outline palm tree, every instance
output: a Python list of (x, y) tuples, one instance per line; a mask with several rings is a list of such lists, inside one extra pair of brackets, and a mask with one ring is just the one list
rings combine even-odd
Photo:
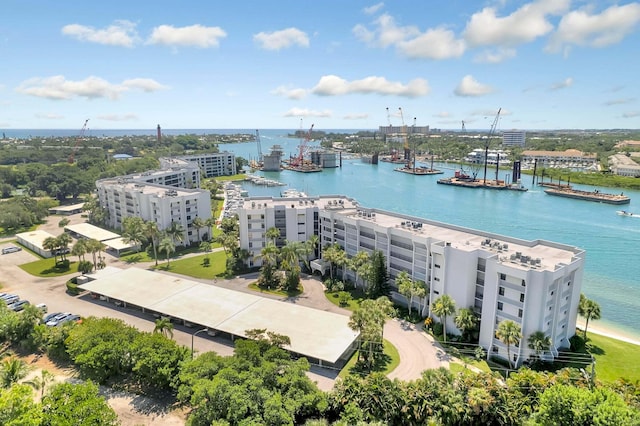
[(301, 269), (299, 264), (301, 259), (305, 257), (305, 247), (303, 243), (299, 241), (286, 241), (286, 244), (280, 249), (280, 256), (282, 264), (282, 268), (287, 271), (288, 279), (288, 284), (289, 290), (294, 290), (298, 287), (299, 281), (300, 269)]
[(363, 270), (363, 266), (368, 264), (370, 261), (370, 257), (367, 251), (362, 250), (357, 252), (354, 256), (349, 259), (349, 268), (353, 270), (355, 277), (355, 285), (357, 288), (359, 277)]
[(199, 250), (207, 253), (211, 251), (212, 247), (212, 245), (210, 242), (206, 241), (202, 241), (199, 246)]
[(534, 350), (536, 359), (540, 360), (541, 358), (540, 354), (546, 351), (551, 347), (551, 341), (550, 337), (545, 335), (543, 331), (537, 331), (528, 336), (528, 347), (533, 350)]
[(277, 247), (270, 241), (261, 251), (260, 258), (261, 256), (262, 266), (260, 272), (261, 273), (260, 282), (269, 289), (272, 285), (274, 280), (273, 275), (274, 275), (274, 271), (277, 265), (279, 251)]
[(103, 243), (95, 239), (86, 240), (85, 244), (87, 251), (91, 253), (93, 259), (94, 269), (97, 269), (98, 267), (97, 257), (96, 254), (101, 258), (100, 254), (102, 250), (106, 247)]
[(316, 250), (318, 246), (319, 242), (319, 237), (315, 234), (310, 236), (304, 244), (303, 250), (304, 252), (304, 256), (303, 258), (307, 271), (311, 271), (310, 265), (309, 258), (314, 257), (315, 259), (316, 254)]
[(37, 377), (26, 383), (32, 386), (37, 390), (40, 390), (40, 397), (41, 401), (44, 396), (47, 385), (55, 380), (54, 374), (43, 368), (39, 377)]
[(13, 384), (26, 377), (28, 370), (27, 364), (23, 361), (21, 359), (12, 357), (8, 359), (4, 360), (0, 366), (0, 386), (5, 389), (10, 388)]
[(71, 236), (65, 232), (64, 232), (56, 238), (57, 245), (60, 250), (61, 260), (66, 260), (66, 252), (68, 248), (69, 245), (73, 240)]
[(578, 313), (586, 319), (584, 331), (584, 340), (587, 341), (587, 330), (590, 319), (599, 320), (601, 317), (601, 312), (600, 307), (598, 303), (592, 300), (588, 299), (581, 294), (580, 300), (578, 308)]
[(175, 249), (175, 243), (184, 241), (184, 229), (181, 224), (172, 221), (169, 227), (164, 230), (165, 234), (171, 238)]
[(86, 259), (84, 257), (87, 251), (86, 244), (86, 240), (84, 239), (80, 239), (76, 241), (71, 250), (71, 254), (75, 256), (78, 256), (78, 262), (83, 261)]
[(272, 228), (267, 229), (265, 233), (265, 237), (270, 240), (275, 245), (276, 245), (276, 241), (281, 235), (280, 231), (279, 229), (275, 227), (270, 227)]
[(167, 266), (168, 268), (170, 265), (170, 256), (175, 250), (175, 245), (171, 237), (167, 236), (161, 239), (159, 246), (159, 251), (163, 252), (163, 250), (166, 254)]
[(451, 296), (445, 294), (435, 300), (432, 306), (432, 312), (437, 316), (441, 318), (441, 322), (443, 326), (443, 339), (446, 343), (446, 323), (447, 317), (455, 313), (455, 303)]
[(159, 333), (168, 338), (173, 338), (173, 325), (168, 317), (161, 317), (155, 321), (155, 326), (152, 333)]
[(158, 263), (158, 257), (157, 252), (158, 240), (160, 236), (160, 231), (156, 222), (154, 221), (146, 221), (144, 225), (143, 231), (146, 239), (151, 242), (154, 254), (155, 264), (157, 267)]
[(123, 219), (122, 224), (123, 231), (122, 236), (123, 240), (128, 244), (132, 244), (136, 246), (140, 250), (142, 242), (146, 239), (145, 232), (145, 222), (141, 218), (137, 217), (127, 217)]
[(407, 271), (401, 271), (397, 276), (395, 280), (398, 290), (398, 292), (406, 298), (408, 303), (408, 309), (409, 317), (411, 314), (412, 305), (413, 301), (412, 292), (412, 287), (413, 281), (409, 275)]
[(332, 281), (333, 279), (333, 272), (335, 267), (345, 265), (347, 258), (343, 248), (338, 244), (336, 243), (326, 248), (323, 252), (323, 259), (329, 262), (330, 270), (330, 275)]
[(197, 236), (197, 241), (200, 242), (201, 240), (200, 233), (200, 229), (201, 229), (207, 226), (205, 220), (204, 220), (198, 216), (197, 216), (193, 219), (192, 224), (193, 228), (196, 230)]
[(462, 331), (463, 340), (468, 341), (470, 340), (469, 336), (471, 331), (475, 328), (478, 322), (478, 319), (472, 309), (468, 308), (460, 309), (454, 319), (454, 323), (458, 329)]
[(54, 237), (48, 237), (43, 240), (43, 241), (42, 245), (43, 249), (49, 251), (53, 254), (54, 258), (54, 263), (57, 263), (57, 251), (58, 243), (56, 238)]
[(520, 326), (515, 322), (511, 320), (502, 320), (498, 325), (496, 333), (496, 337), (507, 346), (507, 354), (508, 362), (510, 367), (512, 366), (512, 362), (510, 354), (510, 346), (513, 345), (518, 344), (522, 336)]

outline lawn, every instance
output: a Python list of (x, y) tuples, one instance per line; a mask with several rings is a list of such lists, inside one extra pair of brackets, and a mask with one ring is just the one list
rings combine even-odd
[(77, 269), (77, 262), (71, 260), (68, 267), (64, 267), (56, 266), (54, 258), (47, 258), (19, 265), (20, 268), (31, 275), (41, 277), (53, 277), (62, 276), (78, 272)]
[(234, 181), (244, 180), (246, 178), (246, 174), (235, 174), (237, 175), (225, 176), (219, 176), (215, 177), (215, 181), (217, 182)]
[(596, 361), (595, 367), (597, 379), (602, 381), (613, 382), (620, 378), (623, 378), (632, 382), (640, 381), (640, 364), (636, 361), (640, 359), (640, 346), (615, 339), (591, 333), (588, 336), (587, 347), (589, 351), (594, 357)]
[[(226, 270), (226, 255), (223, 251), (219, 251), (200, 255), (178, 260), (170, 261), (168, 268), (166, 261), (162, 261), (155, 269), (159, 269), (195, 278), (208, 279), (212, 279), (219, 276), (223, 276)], [(204, 260), (207, 256), (210, 260), (208, 267)]]
[[(399, 365), (400, 359), (398, 351), (388, 340), (384, 339), (383, 343), (384, 347), (384, 359), (374, 367), (373, 371), (385, 373), (385, 375), (391, 372)], [(356, 351), (344, 367), (339, 374), (339, 377), (343, 378), (351, 374), (356, 374), (360, 375), (367, 372), (360, 371), (357, 367), (358, 351)]]
[(361, 301), (367, 299), (362, 289), (359, 288), (357, 289), (344, 290), (351, 295), (347, 305), (341, 305), (339, 300), (340, 296), (340, 292), (336, 291), (330, 292), (325, 292), (325, 297), (332, 303), (337, 306), (348, 310), (353, 311), (359, 308)]

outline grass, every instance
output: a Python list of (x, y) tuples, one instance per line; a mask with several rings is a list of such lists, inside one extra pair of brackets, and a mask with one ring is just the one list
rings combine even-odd
[[(397, 349), (388, 340), (384, 339), (383, 341), (384, 351), (383, 357), (381, 357), (379, 362), (375, 365), (372, 371), (377, 372), (381, 372), (386, 375), (393, 371), (400, 363), (400, 358)], [(338, 377), (344, 378), (347, 376), (352, 374), (361, 375), (368, 373), (368, 371), (364, 371), (357, 365), (358, 355), (358, 351), (356, 351), (341, 371)]]
[(18, 266), (26, 272), (34, 276), (43, 277), (56, 277), (79, 272), (77, 270), (77, 262), (71, 260), (68, 267), (61, 267), (60, 265), (56, 265), (54, 258), (47, 258), (20, 265)]
[(345, 289), (345, 291), (351, 294), (351, 298), (348, 303), (349, 304), (344, 306), (340, 304), (339, 297), (340, 292), (336, 291), (330, 292), (325, 292), (325, 297), (332, 303), (337, 306), (351, 311), (355, 311), (359, 307), (361, 302), (366, 299), (366, 297), (362, 289), (358, 288), (359, 289)]
[(281, 296), (286, 297), (294, 297), (298, 296), (303, 293), (299, 288), (294, 291), (287, 291), (279, 289), (266, 289), (259, 287), (256, 283), (252, 283), (247, 287), (250, 289), (257, 292), (264, 293)]
[[(226, 269), (226, 261), (227, 257), (224, 251), (219, 251), (200, 255), (178, 260), (171, 261), (167, 267), (167, 261), (162, 261), (158, 266), (154, 268), (196, 278), (207, 279), (212, 279), (219, 276), (224, 276)], [(210, 261), (208, 267), (204, 261), (205, 257), (209, 257)]]
[(608, 337), (595, 334), (588, 334), (587, 349), (594, 357), (596, 361), (596, 379), (607, 382), (614, 382), (619, 379), (623, 378), (633, 382), (640, 380), (640, 364), (636, 361), (640, 359), (640, 346), (629, 343)]
[[(150, 248), (151, 254), (147, 253), (144, 249), (138, 252), (128, 252), (120, 256), (120, 260), (126, 263), (130, 264), (148, 262), (154, 262), (153, 254), (153, 250)], [(180, 246), (176, 247), (176, 251), (170, 256), (170, 260), (177, 259), (186, 254), (196, 253), (200, 252), (199, 245), (197, 244), (189, 247), (184, 247)], [(158, 263), (166, 262), (166, 253), (158, 250)], [(212, 244), (212, 249), (217, 247), (220, 245)]]
[(218, 182), (232, 181), (243, 180), (246, 178), (246, 174), (235, 174), (237, 175), (225, 176), (221, 176), (215, 177), (215, 181)]

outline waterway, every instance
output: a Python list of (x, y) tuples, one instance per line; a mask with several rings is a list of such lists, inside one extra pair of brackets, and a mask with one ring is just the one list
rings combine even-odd
[[(244, 185), (251, 196), (279, 196), (284, 189), (291, 188), (303, 191), (309, 195), (346, 195), (355, 199), (362, 205), (529, 240), (549, 240), (583, 248), (587, 252), (583, 288), (586, 296), (597, 301), (601, 306), (602, 319), (592, 324), (638, 339), (640, 332), (637, 328), (640, 321), (640, 191), (623, 191), (631, 197), (631, 205), (619, 206), (556, 197), (545, 194), (542, 188), (532, 186), (530, 176), (524, 176), (523, 183), (530, 189), (525, 192), (460, 188), (436, 184), (437, 179), (452, 176), (457, 164), (436, 164), (445, 174), (430, 176), (416, 176), (392, 171), (397, 165), (382, 162), (377, 165), (364, 164), (360, 159), (343, 156), (342, 167), (306, 174), (289, 171), (275, 172), (258, 172), (258, 174), (288, 184), (280, 187), (259, 186), (248, 183)], [(297, 154), (298, 139), (286, 137), (286, 131), (261, 130), (261, 143), (263, 154), (274, 144), (282, 145), (287, 156)], [(221, 150), (227, 150), (248, 159), (257, 158), (257, 147), (255, 143), (219, 145)], [(622, 209), (638, 213), (639, 218), (618, 216), (615, 211)], [(579, 189), (598, 190), (613, 193), (615, 189), (573, 185)], [(487, 178), (495, 178), (495, 171), (490, 168)], [(500, 171), (500, 179), (504, 178), (506, 171)]]

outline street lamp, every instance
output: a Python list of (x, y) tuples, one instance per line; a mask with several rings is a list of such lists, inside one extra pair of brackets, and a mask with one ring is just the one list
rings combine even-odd
[(204, 328), (202, 329), (201, 329), (192, 334), (191, 345), (191, 354), (192, 360), (194, 357), (194, 339), (196, 335), (202, 332), (207, 332), (208, 330), (208, 328)]

